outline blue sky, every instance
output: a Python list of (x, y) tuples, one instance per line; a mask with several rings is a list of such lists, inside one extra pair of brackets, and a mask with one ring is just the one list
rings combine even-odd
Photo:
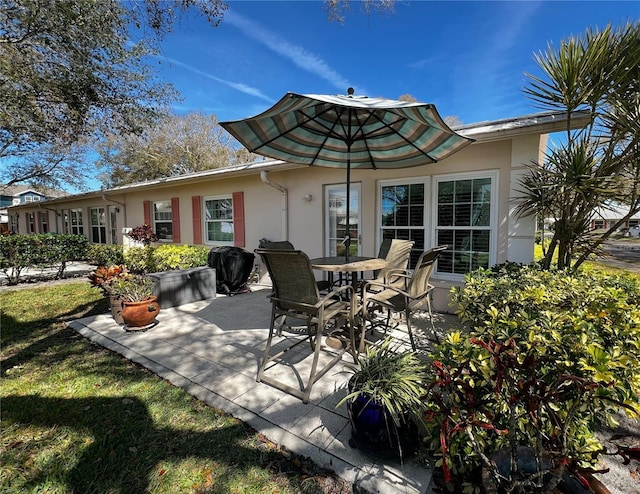
[(586, 29), (640, 20), (640, 1), (577, 2), (536, 1), (468, 2), (397, 1), (394, 12), (364, 15), (356, 1), (343, 24), (328, 22), (321, 1), (232, 1), (220, 27), (214, 28), (197, 18), (184, 19), (162, 43), (160, 56), (155, 61), (161, 78), (174, 84), (184, 99), (173, 107), (176, 113), (199, 112), (216, 115), (220, 121), (244, 118), (264, 111), (287, 92), (331, 94), (346, 94), (347, 86), (355, 87), (356, 94), (395, 99), (408, 93), (420, 101), (435, 104), (442, 116), (457, 116), (464, 124), (523, 115), (540, 111), (521, 93), (526, 81), (525, 72), (539, 73), (532, 55), (573, 34), (583, 34)]

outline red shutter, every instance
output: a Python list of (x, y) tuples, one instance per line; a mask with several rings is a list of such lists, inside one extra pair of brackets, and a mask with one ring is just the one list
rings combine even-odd
[(171, 199), (172, 223), (172, 228), (173, 234), (172, 243), (180, 243), (181, 239), (180, 230), (179, 205), (179, 198), (175, 197)]
[(235, 192), (232, 194), (233, 206), (234, 238), (234, 246), (239, 247), (245, 247), (245, 220), (244, 209), (243, 192)]
[(151, 225), (151, 201), (149, 201), (145, 200), (144, 202), (143, 200), (144, 220), (144, 224)]
[(192, 196), (192, 217), (193, 239), (193, 243), (196, 245), (202, 244), (202, 232), (203, 234), (202, 225), (202, 200), (201, 196)]

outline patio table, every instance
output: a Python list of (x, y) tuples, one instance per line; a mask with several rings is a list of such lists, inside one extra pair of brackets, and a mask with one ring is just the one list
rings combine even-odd
[(380, 258), (356, 256), (350, 256), (348, 263), (344, 256), (334, 256), (330, 257), (323, 257), (310, 260), (313, 269), (329, 272), (329, 282), (333, 285), (333, 273), (350, 273), (352, 285), (356, 290), (357, 285), (358, 273), (368, 271), (374, 271), (382, 269), (387, 266), (387, 260)]
[[(353, 256), (349, 258), (348, 263), (344, 256), (332, 256), (312, 259), (310, 260), (312, 268), (314, 269), (328, 272), (330, 286), (333, 286), (333, 273), (340, 273), (341, 276), (344, 273), (351, 274), (351, 282), (353, 289), (352, 299), (349, 301), (351, 304), (358, 303), (358, 273), (366, 271), (374, 271), (382, 269), (386, 267), (388, 263), (386, 259), (371, 257)], [(358, 352), (364, 351), (365, 339), (365, 333), (364, 318), (358, 318), (359, 324), (360, 340)], [(330, 337), (327, 342), (330, 346), (333, 342)]]

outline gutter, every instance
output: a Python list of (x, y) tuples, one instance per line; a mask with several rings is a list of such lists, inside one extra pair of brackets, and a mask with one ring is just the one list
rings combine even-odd
[(283, 186), (273, 181), (268, 178), (268, 172), (264, 170), (261, 170), (260, 175), (262, 182), (280, 191), (282, 195), (282, 207), (281, 211), (282, 219), (282, 231), (283, 237), (281, 240), (289, 241), (288, 228), (288, 190)]

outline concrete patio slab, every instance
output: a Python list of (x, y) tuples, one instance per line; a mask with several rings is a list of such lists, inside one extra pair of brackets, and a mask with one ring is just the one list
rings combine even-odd
[[(127, 332), (107, 314), (83, 318), (70, 323), (70, 327), (94, 342), (112, 350), (141, 365), (201, 400), (245, 422), (275, 443), (296, 454), (308, 457), (321, 466), (330, 469), (343, 478), (372, 493), (394, 493), (420, 494), (428, 492), (431, 480), (431, 471), (410, 459), (402, 463), (376, 458), (350, 446), (351, 431), (345, 405), (336, 408), (336, 404), (346, 395), (346, 384), (350, 376), (345, 366), (354, 362), (348, 353), (315, 384), (308, 404), (267, 384), (255, 382), (268, 334), (271, 307), (268, 298), (270, 287), (255, 285), (250, 293), (228, 297), (218, 295), (215, 299), (162, 309), (158, 317), (158, 325), (142, 333)], [(289, 379), (296, 386), (299, 379), (307, 380), (310, 363), (310, 353), (305, 342), (287, 356), (288, 365), (277, 365), (267, 371)], [(455, 323), (455, 316), (439, 314), (436, 324), (441, 331)], [(283, 332), (283, 339), (295, 338), (295, 331)]]

